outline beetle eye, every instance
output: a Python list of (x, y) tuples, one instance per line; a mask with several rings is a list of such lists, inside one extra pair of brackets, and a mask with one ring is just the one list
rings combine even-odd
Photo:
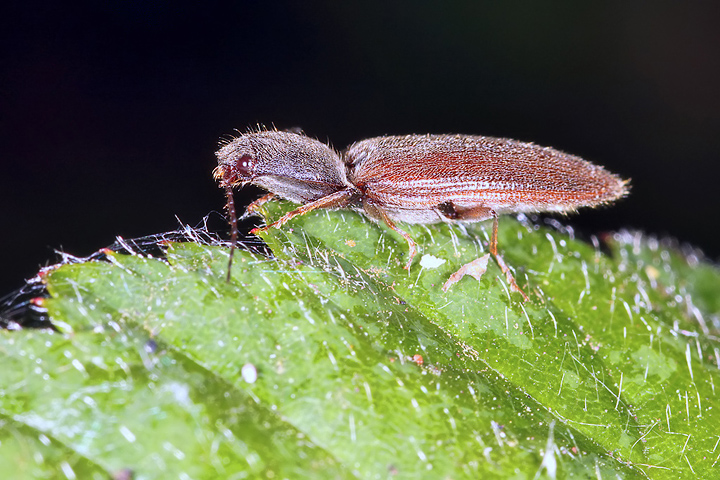
[(253, 170), (252, 157), (249, 155), (242, 155), (237, 162), (235, 166), (235, 171), (239, 176), (248, 177), (252, 176)]

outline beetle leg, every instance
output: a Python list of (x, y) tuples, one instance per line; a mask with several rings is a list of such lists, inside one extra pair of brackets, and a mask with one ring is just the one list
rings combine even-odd
[(408, 256), (408, 260), (403, 269), (409, 270), (414, 258), (417, 253), (417, 248), (416, 244), (409, 234), (399, 228), (392, 222), (384, 211), (378, 210), (383, 220), (389, 228), (393, 230), (399, 234), (407, 241), (409, 250)]
[(491, 208), (483, 206), (477, 206), (467, 207), (459, 206), (449, 201), (438, 205), (437, 209), (441, 215), (451, 220), (463, 222), (477, 222), (493, 218), (493, 227), (489, 247), (490, 252), (493, 256), (497, 256), (497, 244), (498, 216), (496, 212)]
[(528, 301), (529, 297), (519, 287), (510, 269), (507, 265), (502, 257), (498, 254), (497, 249), (498, 216), (497, 216), (496, 212), (492, 211), (493, 217), (493, 226), (490, 244), (489, 247), (491, 253), (494, 257), (501, 270), (505, 275), (507, 281), (510, 285), (510, 290), (521, 294), (524, 301)]
[(466, 206), (458, 205), (451, 201), (447, 201), (438, 205), (436, 208), (438, 213), (449, 220), (471, 222), (477, 222), (497, 217), (497, 214), (490, 208), (482, 205)]
[(497, 263), (506, 277), (507, 282), (510, 284), (510, 290), (521, 294), (523, 301), (528, 301), (529, 297), (525, 294), (523, 290), (519, 288), (516, 281), (509, 268), (501, 256), (497, 254), (493, 254)]
[[(498, 252), (497, 247), (498, 242), (497, 238), (498, 232), (498, 215), (493, 209), (482, 206), (467, 208), (458, 207), (450, 202), (446, 202), (438, 207), (440, 213), (452, 220), (463, 221), (479, 221), (491, 218), (493, 219), (493, 224), (491, 236), (489, 244), (489, 251), (495, 259), (510, 286), (510, 290), (521, 294), (525, 302), (530, 298), (519, 287), (510, 269)], [(466, 274), (470, 274), (477, 279), (485, 272), (485, 266), (481, 269), (475, 268), (475, 262), (484, 258), (482, 258), (464, 265), (450, 277), (443, 287), (443, 290), (446, 291)]]
[(498, 224), (499, 224), (498, 215), (493, 211), (491, 211), (493, 216), (493, 224), (490, 243), (489, 248), (492, 255), (496, 257), (498, 256), (497, 250), (497, 246), (498, 240), (497, 242)]
[(251, 215), (257, 214), (261, 206), (266, 203), (272, 199), (276, 196), (274, 193), (268, 193), (249, 204), (241, 218), (246, 218)]
[(312, 202), (302, 205), (298, 208), (284, 215), (274, 222), (264, 227), (252, 229), (250, 233), (255, 234), (266, 231), (271, 228), (277, 228), (283, 225), (293, 218), (297, 216), (303, 215), (317, 209), (332, 208), (340, 208), (346, 206), (356, 194), (356, 190), (348, 188), (330, 194)]
[(490, 210), (493, 218), (493, 224), (489, 248), (491, 254), (492, 254), (510, 286), (510, 290), (521, 294), (524, 301), (528, 301), (528, 296), (519, 287), (510, 269), (505, 262), (503, 258), (498, 254), (497, 247), (498, 242), (497, 238), (498, 230), (498, 216), (494, 210)]
[(366, 200), (362, 203), (365, 210), (371, 218), (380, 219), (392, 230), (398, 233), (407, 241), (409, 250), (408, 256), (408, 260), (404, 268), (408, 271), (417, 253), (417, 245), (409, 234), (397, 227), (384, 210), (373, 203)]

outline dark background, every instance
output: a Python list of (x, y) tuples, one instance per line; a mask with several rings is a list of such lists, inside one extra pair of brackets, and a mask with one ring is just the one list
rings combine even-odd
[(677, 237), (702, 249), (714, 260), (720, 253), (717, 240), (718, 170), (720, 147), (720, 2), (559, 2), (313, 1), (283, 2), (99, 2), (86, 5), (28, 1), (4, 14), (0, 52), (0, 294), (6, 293), (55, 258), (54, 248), (82, 257), (113, 242), (116, 235), (130, 238), (176, 229), (177, 219), (195, 226), (210, 212), (222, 212), (224, 198), (211, 177), (218, 138), (260, 123), (281, 128), (301, 127), (309, 134), (342, 149), (354, 140), (382, 134), (429, 133), (464, 133), (512, 137), (572, 152), (633, 180), (632, 196), (612, 207), (583, 213), (565, 220), (587, 234), (626, 227)]

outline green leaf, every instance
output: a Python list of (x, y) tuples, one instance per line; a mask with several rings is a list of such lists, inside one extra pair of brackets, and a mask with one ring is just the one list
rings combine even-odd
[[(720, 272), (642, 235), (626, 233), (613, 236), (610, 256), (563, 233), (502, 218), (499, 247), (531, 301), (522, 304), (518, 293), (511, 293), (497, 265), (492, 262), (480, 282), (467, 276), (445, 293), (440, 288), (452, 271), (486, 252), (486, 226), (408, 226), (424, 257), (406, 271), (407, 246), (401, 237), (348, 211), (311, 213), (262, 234), (277, 259), (237, 252), (230, 284), (225, 283), (228, 248), (194, 243), (168, 243), (166, 261), (137, 255), (109, 254), (110, 261), (63, 265), (47, 277), (49, 314), (64, 333), (2, 332), (0, 346), (6, 368), (0, 374), (0, 421), (6, 422), (0, 452), (3, 464), (17, 464), (16, 478), (41, 476), (36, 472), (74, 472), (77, 478), (100, 478), (130, 468), (137, 478), (396, 478), (523, 478), (564, 476), (639, 478), (714, 477), (720, 455), (720, 426), (715, 388), (720, 350), (718, 339)], [(268, 216), (276, 218), (293, 206), (270, 203)]]

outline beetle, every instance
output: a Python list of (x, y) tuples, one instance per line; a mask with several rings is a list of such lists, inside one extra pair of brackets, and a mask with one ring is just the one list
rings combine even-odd
[[(262, 204), (277, 196), (301, 205), (264, 228), (253, 229), (252, 233), (279, 227), (295, 217), (319, 209), (350, 208), (386, 225), (407, 240), (409, 252), (405, 268), (409, 270), (418, 248), (410, 235), (398, 227), (397, 223), (418, 224), (493, 221), (489, 250), (505, 275), (513, 291), (520, 293), (525, 301), (529, 298), (518, 286), (510, 270), (497, 251), (498, 216), (507, 213), (556, 212), (569, 213), (580, 207), (594, 207), (612, 202), (628, 194), (628, 182), (600, 167), (578, 157), (551, 148), (504, 138), (469, 135), (415, 135), (374, 137), (354, 143), (340, 154), (326, 144), (302, 134), (275, 130), (261, 130), (240, 135), (225, 143), (216, 154), (218, 161), (214, 176), (226, 193), (231, 227), (231, 249), (227, 278), (229, 282), (232, 257), (237, 239), (237, 220), (232, 192), (234, 187), (253, 184), (270, 192), (248, 206), (246, 214), (255, 213)], [(488, 254), (458, 269), (442, 288), (446, 291), (466, 274), (479, 278), (486, 269)]]

